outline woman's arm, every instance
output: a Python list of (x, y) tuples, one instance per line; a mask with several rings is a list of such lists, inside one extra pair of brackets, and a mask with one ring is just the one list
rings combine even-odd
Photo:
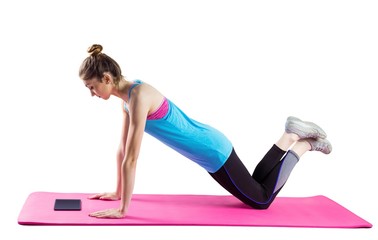
[(125, 157), (127, 139), (130, 121), (128, 111), (127, 113), (124, 109), (123, 105), (122, 103), (123, 112), (122, 131), (120, 144), (118, 148), (117, 155), (117, 170), (116, 195), (120, 198), (121, 198), (122, 186), (122, 180), (121, 169), (122, 163)]
[(116, 182), (116, 191), (114, 192), (99, 193), (89, 197), (90, 199), (111, 200), (119, 200), (121, 197), (121, 189), (122, 185), (121, 174), (121, 167), (123, 160), (125, 156), (125, 151), (128, 133), (129, 123), (129, 117), (128, 112), (125, 111), (124, 107), (124, 103), (122, 100), (122, 110), (123, 114), (122, 125), (121, 138), (119, 146), (117, 151), (116, 158), (116, 167), (117, 171)]
[(130, 204), (135, 182), (137, 160), (139, 155), (140, 149), (145, 127), (147, 115), (150, 108), (151, 99), (147, 97), (142, 97), (142, 93), (139, 91), (133, 95), (133, 97), (129, 103), (128, 128), (125, 144), (125, 154), (119, 169), (120, 183), (121, 202), (119, 209), (111, 209), (100, 211), (90, 214), (90, 216), (106, 218), (123, 218), (127, 213), (128, 208)]
[(121, 202), (120, 209), (121, 213), (125, 215), (131, 200), (132, 195), (135, 182), (136, 167), (145, 128), (147, 115), (149, 110), (150, 106), (147, 99), (141, 96), (143, 94), (140, 92), (136, 92), (131, 100), (129, 104), (129, 112), (130, 116), (128, 136), (126, 144), (126, 153), (121, 166), (122, 187), (121, 190)]

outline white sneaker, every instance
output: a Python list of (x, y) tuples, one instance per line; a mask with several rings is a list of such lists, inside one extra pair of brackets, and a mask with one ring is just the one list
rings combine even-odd
[(285, 131), (288, 133), (294, 133), (298, 135), (301, 139), (314, 138), (314, 139), (321, 138), (323, 139), (327, 137), (327, 136), (324, 130), (314, 123), (313, 122), (303, 121), (298, 118), (291, 116), (289, 118), (288, 116), (285, 126)]
[(327, 154), (331, 153), (332, 149), (332, 145), (331, 144), (327, 139), (321, 139), (323, 138), (314, 139), (310, 138), (305, 140), (311, 145), (311, 150), (309, 151), (319, 151), (325, 154)]

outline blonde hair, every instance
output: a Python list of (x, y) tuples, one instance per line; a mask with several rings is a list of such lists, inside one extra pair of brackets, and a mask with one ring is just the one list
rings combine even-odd
[(122, 74), (121, 69), (118, 63), (110, 57), (103, 53), (102, 54), (103, 47), (98, 44), (94, 44), (89, 47), (87, 51), (89, 55), (83, 62), (80, 67), (79, 72), (79, 77), (84, 80), (89, 80), (95, 78), (101, 82), (104, 74), (106, 72), (110, 73), (113, 76), (114, 84), (118, 85), (119, 81), (123, 78)]

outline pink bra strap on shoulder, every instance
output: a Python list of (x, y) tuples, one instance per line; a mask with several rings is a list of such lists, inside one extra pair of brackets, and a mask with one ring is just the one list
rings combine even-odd
[(147, 120), (155, 120), (163, 118), (167, 113), (169, 108), (169, 104), (167, 99), (165, 97), (163, 101), (157, 110), (147, 116)]

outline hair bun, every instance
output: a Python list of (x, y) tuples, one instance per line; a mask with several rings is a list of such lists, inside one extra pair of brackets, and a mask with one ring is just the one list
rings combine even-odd
[(90, 47), (89, 47), (87, 51), (90, 55), (91, 56), (95, 56), (99, 54), (100, 54), (103, 49), (104, 48), (100, 45), (98, 44), (94, 44)]

